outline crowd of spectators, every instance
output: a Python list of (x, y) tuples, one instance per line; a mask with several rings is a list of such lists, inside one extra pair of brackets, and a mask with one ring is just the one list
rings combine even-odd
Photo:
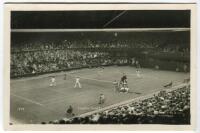
[(89, 59), (93, 59), (101, 57), (106, 57), (106, 55), (108, 59), (108, 55), (105, 53), (89, 52), (85, 52), (69, 50), (50, 50), (46, 51), (35, 51), (13, 54), (11, 56), (11, 73), (14, 75), (23, 75), (29, 73), (38, 73), (52, 71), (60, 70), (69, 68), (74, 67), (80, 66), (81, 67), (86, 65), (87, 61), (93, 61)]
[[(67, 119), (67, 118), (61, 120), (49, 121), (49, 124), (190, 124), (190, 89), (189, 85), (184, 87), (178, 88), (179, 89), (169, 92), (165, 91), (161, 91), (157, 94), (152, 97), (136, 102), (130, 103), (126, 105), (119, 106), (115, 108), (111, 109), (101, 112), (96, 113), (86, 116), (82, 117), (78, 117), (78, 116), (71, 119)], [(47, 124), (44, 121), (43, 124)]]
[(20, 33), (16, 34), (12, 34), (12, 51), (23, 51), (36, 50), (57, 49), (80, 48), (155, 48), (159, 48), (163, 50), (164, 51), (183, 51), (183, 49), (185, 49), (189, 47), (189, 32), (118, 32), (120, 33), (114, 32), (73, 32), (71, 33), (35, 33), (33, 34), (29, 33), (20, 35)]
[(184, 53), (189, 52), (189, 47), (188, 49), (187, 44), (180, 44), (181, 46), (176, 45), (177, 47), (173, 48), (174, 44), (173, 43), (169, 45), (165, 46), (164, 45), (166, 44), (159, 41), (158, 43), (156, 40), (150, 40), (153, 42), (149, 42), (149, 40), (123, 40), (101, 41), (86, 39), (82, 40), (65, 40), (48, 42), (44, 41), (45, 42), (40, 41), (30, 42), (21, 42), (16, 44), (11, 47), (11, 51), (13, 52), (30, 51), (44, 50), (59, 49), (68, 49), (77, 48), (81, 49), (88, 48), (111, 48), (111, 49), (116, 48), (137, 48), (142, 49), (140, 48), (149, 49), (156, 49), (163, 52), (180, 52)]
[(107, 52), (98, 52), (94, 51), (94, 52), (89, 51), (65, 50), (48, 50), (42, 51), (38, 50), (40, 51), (31, 51), (21, 52), (13, 54), (11, 54), (11, 76), (22, 76), (28, 74), (35, 74), (40, 73), (51, 72), (60, 70), (64, 70), (72, 68), (84, 67), (101, 66), (109, 65), (113, 64), (124, 64), (128, 63), (128, 59), (123, 57), (119, 58), (111, 58), (110, 54)]
[[(36, 39), (29, 40), (23, 41), (12, 41), (15, 39), (12, 39), (11, 54), (11, 77), (21, 76), (29, 74), (36, 74), (64, 70), (71, 68), (78, 68), (94, 66), (109, 65), (117, 64), (120, 65), (126, 64), (130, 64), (130, 59), (134, 56), (124, 55), (126, 50), (130, 51), (131, 47), (137, 51), (136, 49), (145, 49), (140, 53), (151, 53), (156, 55), (154, 56), (163, 57), (159, 55), (162, 51), (165, 56), (163, 56), (167, 58), (169, 54), (181, 52), (184, 55), (189, 55), (189, 47), (180, 40), (174, 37), (180, 38), (179, 34), (169, 37), (165, 37), (164, 34), (158, 38), (159, 34), (154, 35), (155, 34), (134, 34), (133, 37), (123, 35), (114, 34), (110, 34), (102, 39), (101, 37), (103, 34), (99, 37), (79, 34), (77, 32), (77, 39), (75, 36), (71, 38), (63, 37), (62, 39), (52, 40), (48, 38), (41, 40), (39, 39), (43, 37)], [(119, 50), (113, 56), (112, 52), (115, 48)], [(176, 46), (172, 44), (177, 43)], [(177, 55), (171, 55), (173, 57)]]

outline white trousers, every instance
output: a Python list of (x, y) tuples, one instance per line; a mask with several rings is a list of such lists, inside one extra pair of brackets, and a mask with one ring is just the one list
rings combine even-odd
[(75, 82), (74, 88), (78, 87), (77, 86), (77, 84), (80, 89), (81, 87), (81, 86), (80, 82)]

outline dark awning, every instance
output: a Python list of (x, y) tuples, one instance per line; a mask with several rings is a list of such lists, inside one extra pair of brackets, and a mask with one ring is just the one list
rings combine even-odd
[(13, 11), (11, 14), (11, 28), (14, 29), (92, 29), (115, 28), (178, 28), (190, 28), (190, 10), (133, 10), (127, 10), (129, 11), (119, 10), (116, 11), (110, 10), (102, 11)]

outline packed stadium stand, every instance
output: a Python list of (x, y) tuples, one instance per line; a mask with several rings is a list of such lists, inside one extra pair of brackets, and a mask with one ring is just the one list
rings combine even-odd
[(36, 75), (45, 73), (89, 67), (93, 67), (111, 65), (135, 65), (136, 61), (140, 63), (141, 67), (178, 71), (189, 71), (190, 48), (189, 41), (190, 43), (189, 31), (148, 31), (144, 32), (84, 32), (50, 33), (45, 33), (41, 32), (37, 33), (12, 33), (11, 36), (12, 45), (11, 54), (11, 78), (25, 76)]

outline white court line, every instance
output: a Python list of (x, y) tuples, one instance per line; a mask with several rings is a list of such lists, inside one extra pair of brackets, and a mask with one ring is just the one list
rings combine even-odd
[(15, 94), (11, 94), (11, 95), (23, 100), (24, 100), (30, 103), (38, 105), (46, 109), (47, 110), (51, 111), (52, 112), (57, 113), (55, 110), (51, 109), (50, 109), (46, 107), (42, 104), (40, 103), (29, 99)]
[[(95, 79), (91, 78), (87, 78), (82, 76), (77, 76), (83, 79), (93, 80), (96, 81), (110, 83), (114, 83), (112, 81), (102, 80)], [(66, 74), (72, 77), (77, 77), (72, 75), (70, 75), (72, 74)]]
[(92, 80), (96, 81), (109, 83), (114, 83), (112, 81), (102, 80), (95, 79), (83, 77), (81, 77), (79, 78), (85, 79)]
[(41, 106), (42, 106), (44, 105), (40, 103), (26, 98), (15, 94), (11, 94), (11, 95), (23, 100), (24, 100), (31, 103)]

